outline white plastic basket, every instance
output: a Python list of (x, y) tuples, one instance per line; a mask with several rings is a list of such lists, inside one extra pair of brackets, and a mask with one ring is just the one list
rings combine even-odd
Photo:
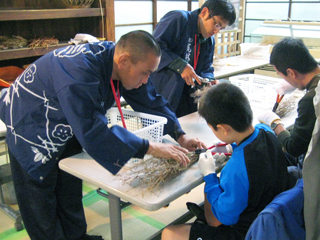
[[(144, 139), (155, 142), (162, 142), (163, 132), (164, 126), (167, 122), (167, 119), (164, 117), (143, 113), (130, 110), (126, 109), (122, 109), (123, 114), (127, 130)], [(107, 112), (106, 116), (108, 117), (109, 127), (115, 125), (119, 125), (123, 127), (123, 125), (121, 120), (121, 116), (117, 108), (110, 108)]]
[(275, 87), (278, 83), (280, 79), (278, 78), (271, 77), (255, 74), (242, 74), (244, 75), (239, 75), (231, 77), (229, 79), (231, 83), (241, 88), (248, 98), (250, 102), (250, 104), (258, 106), (262, 108), (272, 108), (276, 101), (277, 93), (275, 90)]

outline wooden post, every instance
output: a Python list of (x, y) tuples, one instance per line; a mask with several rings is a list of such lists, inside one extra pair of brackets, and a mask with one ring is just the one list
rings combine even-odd
[(106, 0), (105, 8), (106, 10), (106, 17), (105, 15), (106, 21), (106, 30), (105, 35), (108, 41), (112, 41), (115, 42), (115, 17), (114, 0)]

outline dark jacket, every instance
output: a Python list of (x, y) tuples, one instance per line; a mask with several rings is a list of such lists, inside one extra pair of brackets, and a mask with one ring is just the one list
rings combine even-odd
[[(188, 63), (194, 68), (194, 55), (195, 35), (199, 35), (198, 28), (198, 15), (200, 11), (199, 9), (191, 12), (189, 11), (178, 10), (169, 12), (160, 20), (155, 29), (153, 35), (159, 44), (162, 50), (162, 55), (160, 64), (157, 72), (151, 74), (151, 78), (155, 86), (157, 92), (167, 99), (174, 111), (177, 109), (183, 90), (185, 83), (184, 79), (181, 78), (182, 68), (184, 66)], [(214, 75), (213, 74), (214, 69), (212, 65), (215, 45), (214, 37), (210, 37), (201, 44), (197, 66), (195, 71), (199, 76), (213, 79)]]
[[(6, 93), (0, 100), (0, 117), (7, 127), (7, 143), (10, 151), (16, 158), (24, 169), (36, 180), (42, 181), (57, 163), (68, 144), (75, 138), (88, 153), (99, 163), (113, 173), (119, 171), (120, 167), (116, 166), (117, 161), (122, 167), (131, 157), (143, 157), (149, 146), (148, 140), (142, 139), (119, 126), (108, 128), (108, 120), (105, 115), (107, 110), (114, 104), (115, 100), (110, 85), (113, 63), (115, 44), (111, 42), (100, 42), (98, 43), (77, 45), (58, 49), (42, 57), (29, 66), (16, 80)], [(135, 90), (125, 90), (120, 83), (120, 92), (127, 102), (134, 110), (166, 117), (169, 122), (165, 125), (164, 134), (168, 133), (175, 139), (183, 132), (175, 115), (170, 109), (168, 102), (156, 93), (150, 80), (148, 83)]]

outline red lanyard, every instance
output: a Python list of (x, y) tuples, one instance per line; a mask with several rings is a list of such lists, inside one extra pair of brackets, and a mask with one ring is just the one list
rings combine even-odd
[(198, 44), (198, 52), (197, 49), (197, 34), (195, 34), (195, 39), (194, 54), (194, 70), (196, 70), (196, 68), (200, 52), (200, 44)]
[(123, 126), (126, 130), (126, 125), (124, 120), (123, 113), (121, 109), (120, 99), (119, 82), (118, 80), (117, 83), (117, 93), (116, 93), (112, 78), (111, 78), (110, 82), (113, 94), (119, 111), (121, 116), (122, 124), (123, 122)]

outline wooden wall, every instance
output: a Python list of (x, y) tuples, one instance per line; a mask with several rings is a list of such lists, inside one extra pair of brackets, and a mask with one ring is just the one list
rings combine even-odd
[[(55, 8), (63, 8), (63, 6), (61, 3), (62, 0), (1, 0), (0, 3), (0, 10), (3, 9), (41, 9), (46, 8), (50, 9)], [(98, 7), (99, 5), (99, 0), (94, 0), (92, 7)]]

